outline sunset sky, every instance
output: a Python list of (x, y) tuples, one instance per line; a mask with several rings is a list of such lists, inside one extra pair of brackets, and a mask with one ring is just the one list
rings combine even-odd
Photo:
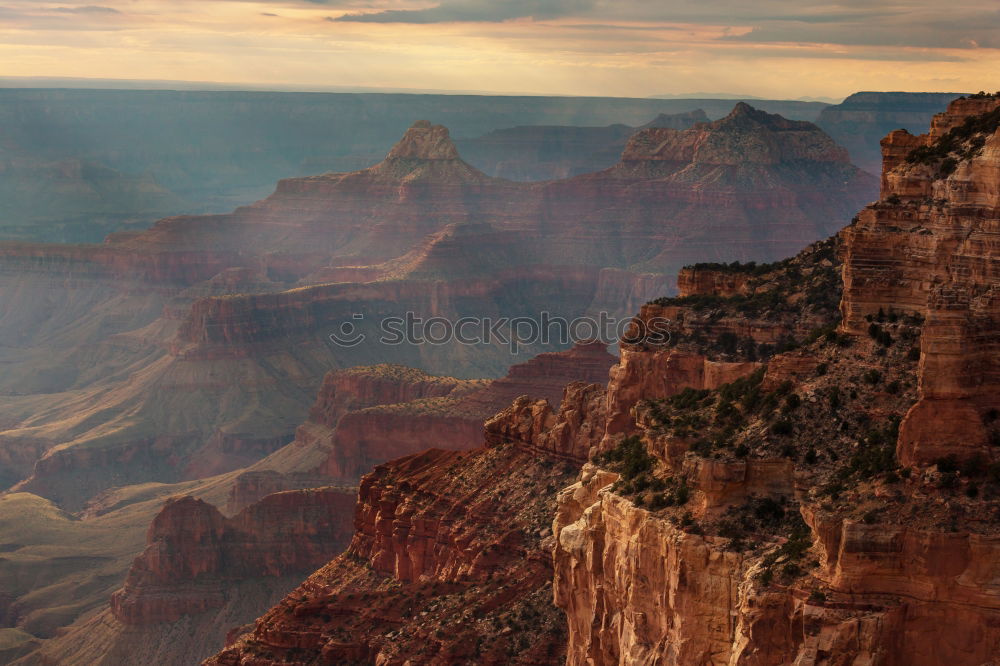
[(994, 0), (849, 0), (838, 3), (795, 0), (327, 0), (96, 0), (92, 3), (37, 0), (0, 0), (0, 76), (120, 78), (228, 82), (267, 86), (399, 88), (640, 97), (671, 93), (724, 92), (779, 98), (810, 96), (840, 97), (858, 90), (964, 91), (1000, 88), (1000, 5)]

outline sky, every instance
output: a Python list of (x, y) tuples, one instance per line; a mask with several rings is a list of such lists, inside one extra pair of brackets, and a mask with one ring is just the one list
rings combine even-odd
[(837, 3), (797, 0), (97, 0), (90, 1), (0, 0), (0, 77), (73, 77), (196, 81), (307, 88), (352, 87), (640, 97), (697, 92), (725, 92), (771, 98), (842, 97), (859, 89), (958, 92), (1000, 89), (1000, 3), (993, 0), (848, 0)]

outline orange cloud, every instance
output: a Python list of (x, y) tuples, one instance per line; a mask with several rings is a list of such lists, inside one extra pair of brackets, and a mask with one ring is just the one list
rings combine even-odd
[(90, 3), (7, 0), (0, 10), (0, 75), (225, 81), (261, 86), (413, 88), (586, 95), (640, 96), (701, 90), (736, 91), (771, 97), (841, 96), (860, 89), (967, 90), (994, 87), (1000, 14), (991, 3), (956, 0), (944, 8), (927, 0), (899, 0), (890, 11), (859, 0), (843, 0), (835, 11), (817, 0), (762, 0), (758, 2), (676, 0), (668, 4), (629, 0), (516, 0), (505, 4), (490, 0), (387, 0), (372, 2), (357, 0), (98, 0)]

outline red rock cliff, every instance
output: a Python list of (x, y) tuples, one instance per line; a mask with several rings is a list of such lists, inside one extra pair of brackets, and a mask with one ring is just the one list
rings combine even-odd
[(871, 318), (881, 312), (926, 318), (921, 341), (920, 400), (908, 414), (900, 434), (899, 455), (904, 463), (928, 463), (952, 453), (966, 459), (988, 451), (984, 415), (997, 407), (997, 372), (995, 329), (1000, 320), (995, 293), (1000, 269), (993, 240), (1000, 222), (1000, 133), (998, 127), (1000, 100), (993, 96), (956, 99), (946, 112), (936, 115), (929, 134), (914, 137), (894, 132), (883, 144), (885, 159), (882, 201), (865, 209), (847, 231), (843, 305), (844, 330), (859, 333), (869, 327)]
[(570, 479), (577, 467), (566, 467), (555, 459), (512, 445), (463, 452), (432, 450), (379, 466), (362, 481), (355, 520), (356, 532), (348, 552), (315, 573), (242, 636), (207, 663), (233, 666), (312, 662), (534, 664), (561, 662), (564, 646), (561, 618), (551, 603), (551, 567), (548, 510), (556, 488)]
[[(844, 235), (843, 325), (835, 331), (826, 300), (808, 294), (829, 281), (825, 270), (804, 280), (809, 254), (777, 268), (765, 292), (734, 293), (724, 280), (722, 297), (706, 298), (702, 288), (720, 282), (694, 279), (687, 299), (666, 299), (655, 307), (692, 320), (680, 328), (752, 315), (794, 341), (795, 350), (766, 357), (766, 369), (708, 390), (658, 394), (642, 387), (642, 373), (620, 383), (619, 391), (636, 391), (635, 407), (608, 431), (634, 433), (590, 459), (578, 482), (560, 493), (555, 525), (555, 595), (569, 622), (568, 664), (691, 663), (771, 664), (867, 663), (887, 666), (990, 663), (1000, 647), (1000, 593), (995, 582), (1000, 486), (993, 451), (984, 445), (994, 428), (992, 376), (997, 347), (993, 341), (994, 250), (986, 238), (995, 225), (991, 198), (1000, 176), (989, 164), (997, 130), (991, 113), (968, 120), (963, 113), (996, 109), (996, 101), (960, 101), (935, 122), (931, 150), (891, 158), (888, 181), (898, 197), (868, 208)], [(718, 330), (703, 329), (709, 354), (730, 358), (748, 353), (735, 337), (718, 347), (733, 322)], [(906, 204), (919, 193), (941, 191), (964, 203)], [(665, 352), (647, 344), (629, 351), (640, 359)], [(804, 337), (803, 323), (812, 318), (823, 325)], [(676, 345), (700, 344), (682, 330)]]
[(226, 601), (227, 587), (232, 582), (257, 577), (279, 576), (308, 571), (326, 562), (339, 552), (349, 540), (355, 496), (353, 489), (323, 488), (271, 494), (228, 520), (212, 505), (190, 497), (170, 499), (149, 527), (146, 549), (133, 563), (122, 589), (112, 596), (111, 609), (117, 619), (129, 626), (173, 621), (184, 615), (195, 614), (221, 605)]
[(481, 444), (483, 422), (522, 395), (542, 396), (557, 404), (567, 383), (578, 380), (586, 382), (604, 382), (615, 359), (601, 343), (584, 343), (564, 352), (541, 354), (523, 363), (512, 366), (505, 377), (491, 382), (479, 390), (468, 391), (464, 396), (404, 402), (354, 411), (343, 416), (331, 440), (328, 457), (318, 470), (334, 479), (356, 480), (372, 465), (420, 451), (432, 443), (437, 447), (459, 450), (473, 448)]

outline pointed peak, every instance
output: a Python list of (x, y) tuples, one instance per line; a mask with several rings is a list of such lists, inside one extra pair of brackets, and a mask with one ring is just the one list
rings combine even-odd
[(392, 149), (387, 156), (387, 160), (400, 159), (439, 160), (459, 160), (459, 154), (451, 139), (448, 129), (442, 125), (434, 125), (426, 120), (417, 120), (407, 131), (402, 138)]
[(806, 121), (789, 120), (778, 114), (773, 114), (756, 108), (744, 102), (738, 102), (726, 117), (711, 124), (716, 128), (734, 127), (746, 129), (750, 125), (758, 125), (770, 130), (797, 130), (820, 131), (818, 127)]
[(763, 113), (745, 102), (740, 101), (736, 104), (728, 116), (731, 118), (742, 116), (755, 116)]

